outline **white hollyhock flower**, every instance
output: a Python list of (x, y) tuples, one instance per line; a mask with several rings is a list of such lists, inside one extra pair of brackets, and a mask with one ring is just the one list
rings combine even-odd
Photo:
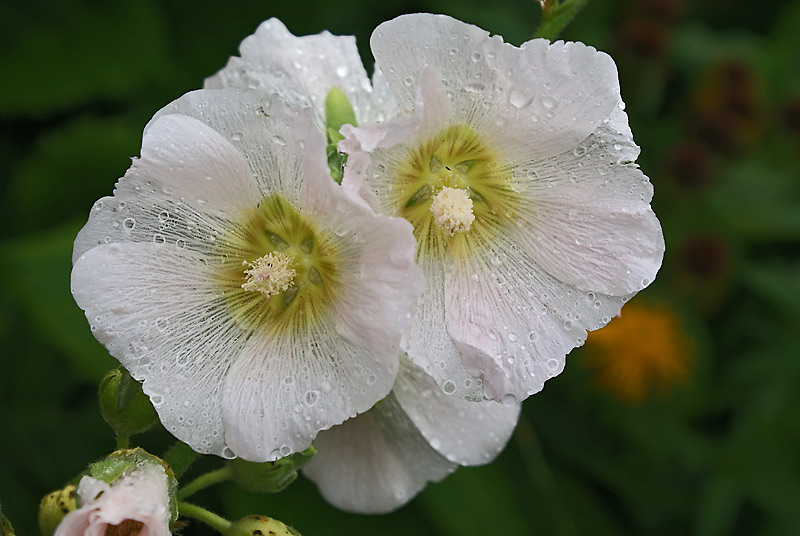
[(649, 205), (653, 188), (634, 162), (638, 155), (621, 101), (616, 69), (612, 58), (584, 44), (532, 40), (517, 48), (479, 28), (442, 15), (405, 15), (378, 26), (370, 43), (379, 69), (383, 72), (404, 116), (388, 123), (341, 128), (346, 137), (338, 147), (350, 154), (343, 184), (349, 191), (360, 190), (367, 201), (385, 214), (404, 217), (413, 224), (418, 243), (417, 260), (428, 280), (404, 347), (413, 361), (435, 377), (445, 392), (478, 399), (485, 395), (512, 404), (541, 389), (545, 380), (561, 372), (567, 352), (585, 341), (587, 331), (603, 327), (628, 298), (652, 282), (662, 261), (664, 246), (660, 225)]
[(407, 221), (379, 216), (352, 201), (330, 178), (325, 159), (325, 140), (314, 124), (310, 110), (294, 111), (262, 92), (227, 89), (191, 92), (160, 111), (145, 128), (141, 155), (118, 183), (113, 196), (98, 200), (74, 245), (72, 291), (98, 338), (143, 385), (167, 429), (199, 452), (258, 461), (273, 460), (308, 447), (316, 433), (368, 409), (391, 390), (397, 372), (400, 334), (406, 329), (423, 281), (413, 259), (414, 241)]
[(152, 536), (166, 536), (170, 534), (169, 525), (170, 518), (168, 488), (168, 478), (163, 467), (156, 464), (145, 464), (124, 474), (110, 485), (105, 482), (85, 475), (79, 483), (78, 491), (81, 507), (66, 515), (55, 531), (54, 536), (74, 536), (119, 535), (131, 536), (140, 534)]
[(520, 405), (508, 407), (492, 401), (471, 402), (444, 394), (434, 379), (406, 359), (402, 359), (396, 384), (390, 395), (368, 412), (319, 434), (314, 444), (318, 450), (316, 456), (303, 470), (304, 474), (317, 484), (323, 496), (333, 505), (344, 510), (361, 513), (383, 513), (391, 511), (409, 502), (430, 482), (440, 481), (460, 465), (483, 465), (493, 460), (505, 446), (516, 425), (519, 415)]

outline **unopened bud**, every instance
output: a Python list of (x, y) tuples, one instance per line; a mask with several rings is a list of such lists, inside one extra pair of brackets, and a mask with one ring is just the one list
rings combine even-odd
[(260, 463), (248, 462), (241, 459), (232, 460), (228, 462), (233, 481), (242, 488), (248, 491), (260, 493), (272, 493), (282, 491), (297, 478), (297, 471), (309, 462), (317, 452), (313, 446), (305, 450), (275, 461)]
[(277, 520), (261, 515), (250, 515), (239, 520), (231, 524), (229, 528), (224, 532), (223, 536), (300, 536), (300, 533), (293, 528)]
[[(76, 509), (76, 501), (77, 493), (76, 486), (72, 485), (68, 485), (63, 489), (54, 491), (45, 496), (41, 501), (38, 516), (39, 529), (42, 536), (51, 536), (62, 519), (70, 512)], [(9, 534), (13, 534), (13, 529), (10, 533), (0, 532), (0, 535), (5, 536)]]
[(149, 399), (143, 392), (140, 383), (135, 380), (123, 369), (116, 369), (109, 372), (100, 383), (99, 392), (100, 411), (103, 418), (115, 432), (118, 436), (129, 436), (141, 433), (149, 429), (158, 422), (158, 417)]

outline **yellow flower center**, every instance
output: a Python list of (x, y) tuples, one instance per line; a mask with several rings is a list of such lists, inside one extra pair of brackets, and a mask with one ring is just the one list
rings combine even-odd
[(324, 318), (335, 295), (340, 281), (342, 262), (336, 237), (324, 232), (280, 195), (271, 195), (263, 200), (258, 209), (245, 216), (220, 245), (220, 251), (223, 262), (218, 276), (226, 291), (224, 295), (231, 313), (240, 323), (277, 330), (302, 330)]
[(478, 242), (488, 244), (493, 236), (503, 228), (518, 211), (520, 198), (512, 187), (511, 172), (500, 160), (497, 152), (493, 150), (467, 125), (452, 125), (431, 138), (412, 148), (398, 164), (386, 196), (389, 211), (412, 222), (418, 245), (417, 255), (442, 255), (446, 249), (459, 248), (463, 240), (473, 240), (468, 236), (473, 234)]

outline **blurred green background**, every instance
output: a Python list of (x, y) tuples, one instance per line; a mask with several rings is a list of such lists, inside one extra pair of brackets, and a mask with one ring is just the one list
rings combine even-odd
[[(638, 162), (655, 186), (654, 208), (664, 227), (668, 253), (656, 282), (568, 359), (566, 371), (525, 402), (521, 425), (500, 459), (486, 467), (461, 469), (395, 514), (369, 517), (344, 514), (328, 506), (302, 477), (285, 492), (272, 496), (249, 495), (228, 484), (200, 493), (196, 501), (232, 518), (258, 512), (276, 517), (309, 535), (349, 534), (660, 535), (800, 535), (800, 132), (800, 1), (593, 0), (562, 36), (594, 45), (615, 57), (635, 139), (643, 150)], [(372, 64), (367, 44), (372, 27), (403, 12), (444, 12), (520, 43), (532, 36), (541, 15), (534, 0), (470, 0), (311, 2), (178, 1), (6, 0), (0, 5), (0, 312), (0, 503), (20, 534), (35, 534), (39, 498), (115, 447), (96, 407), (96, 384), (114, 362), (92, 336), (69, 291), (71, 243), (95, 199), (108, 194), (139, 151), (143, 126), (154, 113), (219, 69), (263, 19), (276, 15), (297, 35), (329, 31), (356, 35), (367, 66)], [(172, 442), (163, 429), (138, 437), (138, 442), (157, 454)], [(192, 523), (183, 534), (208, 534), (205, 528)], [(190, 476), (216, 464), (204, 459)]]

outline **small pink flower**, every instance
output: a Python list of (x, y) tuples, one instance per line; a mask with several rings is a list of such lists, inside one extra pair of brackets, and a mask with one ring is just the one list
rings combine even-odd
[(169, 501), (166, 472), (162, 467), (152, 464), (147, 464), (136, 468), (125, 474), (110, 485), (100, 480), (87, 476), (81, 479), (78, 489), (78, 493), (82, 507), (69, 513), (57, 528), (54, 536), (138, 536), (169, 536)]

